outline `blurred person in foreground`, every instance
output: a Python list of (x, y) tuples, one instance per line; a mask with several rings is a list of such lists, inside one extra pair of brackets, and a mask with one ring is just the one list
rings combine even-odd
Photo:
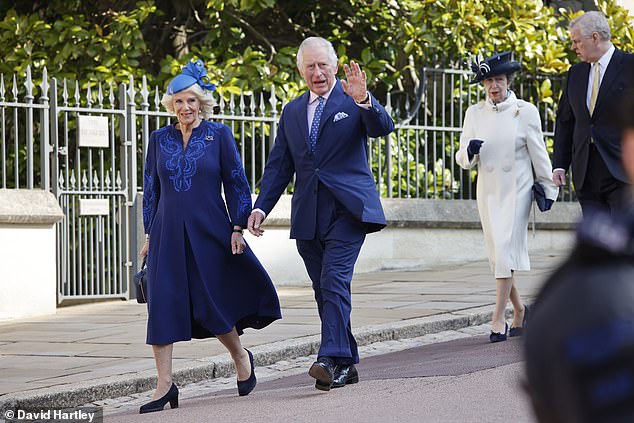
[(309, 37), (302, 42), (297, 52), (297, 67), (308, 88), (306, 92), (286, 105), (281, 115), (276, 140), (265, 167), (259, 194), (247, 226), (253, 235), (259, 236), (263, 234), (262, 224), (277, 202), (291, 180), (295, 177), (292, 201), (290, 237), (296, 240), (297, 248), (311, 280), (321, 322), (321, 342), (316, 362), (309, 368), (309, 375), (316, 379), (315, 387), (323, 392), (359, 381), (358, 372), (354, 365), (359, 362), (358, 348), (351, 329), (351, 284), (354, 266), (367, 234), (380, 230), (387, 225), (373, 175), (368, 164), (368, 137), (380, 137), (388, 134), (395, 128), (391, 117), (367, 89), (365, 73), (354, 60), (344, 66), (345, 80), (337, 79), (338, 59), (332, 44), (323, 38)]
[[(525, 340), (527, 387), (539, 423), (619, 423), (634, 422), (634, 190), (630, 189), (625, 206), (610, 213), (600, 209), (588, 211), (578, 228), (578, 241), (570, 257), (549, 279), (542, 289), (535, 304), (532, 321)], [(634, 91), (629, 90), (621, 103), (621, 115), (623, 166), (630, 180), (634, 180)]]
[[(544, 210), (549, 210), (557, 196), (558, 189), (552, 182), (551, 165), (542, 134), (540, 117), (537, 108), (528, 102), (518, 99), (510, 87), (513, 74), (520, 69), (520, 63), (511, 60), (511, 52), (503, 52), (471, 65), (475, 75), (471, 83), (482, 83), (486, 96), (485, 100), (469, 107), (466, 111), (459, 149), (456, 154), (456, 161), (464, 170), (478, 166), (477, 185), (477, 204), (484, 235), (489, 263), (496, 280), (496, 303), (492, 318), (490, 342), (506, 341), (507, 336), (521, 336), (529, 315), (528, 307), (522, 303), (514, 278), (514, 271), (530, 271), (527, 242), (528, 222), (532, 199), (532, 189), (535, 182), (534, 174), (545, 195)], [(510, 329), (505, 320), (505, 311), (509, 299), (515, 311)]]
[[(176, 122), (152, 132), (148, 145), (144, 177), (143, 218), (146, 237), (140, 256), (147, 259), (148, 291), (147, 343), (152, 345), (158, 376), (157, 386), (151, 402), (141, 407), (140, 413), (159, 411), (169, 402), (172, 409), (178, 406), (178, 389), (172, 381), (172, 359), (173, 343), (198, 338), (216, 337), (226, 347), (232, 358), (237, 372), (237, 386), (240, 397), (246, 395), (257, 385), (252, 353), (243, 348), (239, 337), (245, 328), (261, 329), (281, 317), (278, 297), (269, 276), (244, 240), (242, 232), (251, 211), (250, 190), (231, 130), (225, 125), (209, 121), (214, 103), (210, 93), (216, 87), (206, 80), (207, 72), (201, 60), (187, 64), (179, 75), (172, 79), (161, 101), (167, 111), (176, 115)], [(224, 190), (225, 203), (221, 195), (221, 185)]]
[(634, 422), (634, 213), (589, 211), (579, 225), (577, 245), (569, 258), (547, 281), (533, 306), (530, 326), (526, 331), (525, 352), (527, 387), (539, 423), (618, 423)]

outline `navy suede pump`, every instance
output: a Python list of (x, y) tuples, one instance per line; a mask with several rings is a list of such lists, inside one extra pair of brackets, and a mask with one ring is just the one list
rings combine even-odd
[(509, 337), (514, 337), (523, 335), (526, 328), (527, 328), (527, 324), (529, 319), (529, 313), (530, 315), (529, 309), (527, 305), (524, 305), (524, 315), (521, 327), (511, 327), (509, 331)]
[(255, 387), (257, 383), (257, 380), (255, 375), (254, 366), (254, 361), (252, 353), (247, 349), (245, 348), (248, 354), (250, 362), (251, 368), (251, 374), (247, 380), (243, 381), (237, 381), (238, 390), (239, 396), (245, 396), (249, 394)]
[(156, 400), (150, 402), (140, 407), (139, 413), (141, 414), (159, 411), (163, 410), (165, 405), (169, 402), (171, 409), (178, 408), (178, 397), (179, 393), (178, 389), (175, 384), (172, 384), (168, 392), (162, 397)]
[(505, 341), (507, 340), (508, 328), (508, 324), (505, 323), (505, 329), (504, 333), (496, 332), (491, 331), (490, 338), (490, 342), (494, 343), (497, 342)]

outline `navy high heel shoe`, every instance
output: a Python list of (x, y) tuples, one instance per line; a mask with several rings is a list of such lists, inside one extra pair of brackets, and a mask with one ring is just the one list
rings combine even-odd
[(511, 337), (522, 336), (527, 326), (527, 323), (529, 319), (529, 309), (527, 305), (524, 305), (524, 315), (521, 327), (511, 327), (509, 331), (509, 337)]
[(172, 384), (168, 392), (162, 397), (156, 400), (150, 402), (140, 407), (139, 413), (141, 414), (153, 412), (162, 411), (165, 405), (169, 402), (171, 409), (178, 408), (178, 397), (179, 393), (178, 389), (175, 384)]
[(237, 381), (237, 384), (239, 396), (245, 396), (249, 394), (255, 387), (257, 383), (257, 380), (255, 375), (254, 366), (254, 361), (252, 353), (247, 349), (245, 347), (245, 351), (247, 351), (249, 357), (251, 368), (251, 374), (247, 380), (243, 381)]
[(496, 332), (491, 331), (490, 338), (490, 342), (492, 343), (499, 342), (507, 340), (508, 326), (507, 322), (506, 324), (505, 322), (505, 329), (504, 333)]

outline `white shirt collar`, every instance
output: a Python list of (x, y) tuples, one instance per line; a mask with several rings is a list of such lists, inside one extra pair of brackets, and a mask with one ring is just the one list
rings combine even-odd
[[(319, 95), (311, 91), (310, 90), (309, 104), (311, 104), (315, 102), (318, 99)], [(335, 79), (335, 83), (332, 86), (330, 90), (324, 95), (320, 96), (323, 97), (326, 102), (329, 97), (337, 82)]]
[(598, 62), (600, 64), (600, 68), (602, 71), (606, 71), (605, 70), (609, 64), (610, 61), (615, 50), (615, 48), (613, 44), (611, 44), (610, 47), (598, 61)]

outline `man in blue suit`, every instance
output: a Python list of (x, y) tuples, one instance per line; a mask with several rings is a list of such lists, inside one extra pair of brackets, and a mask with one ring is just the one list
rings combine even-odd
[(350, 288), (354, 265), (367, 233), (381, 230), (386, 224), (384, 213), (368, 163), (367, 138), (385, 136), (393, 130), (394, 124), (387, 112), (367, 90), (365, 74), (354, 61), (344, 67), (346, 80), (337, 79), (338, 59), (332, 44), (323, 38), (311, 37), (303, 41), (297, 53), (297, 67), (309, 90), (285, 106), (280, 119), (276, 141), (267, 162), (256, 202), (248, 223), (248, 229), (255, 237), (263, 234), (262, 224), (295, 174), (295, 179), (292, 203), (290, 237), (296, 239), (298, 251), (304, 262), (313, 287), (321, 321), (321, 344), (317, 361), (310, 367), (309, 374), (316, 379), (316, 388), (324, 391), (358, 382), (358, 374), (354, 364), (359, 362), (357, 345), (351, 330), (350, 315), (352, 306)]

